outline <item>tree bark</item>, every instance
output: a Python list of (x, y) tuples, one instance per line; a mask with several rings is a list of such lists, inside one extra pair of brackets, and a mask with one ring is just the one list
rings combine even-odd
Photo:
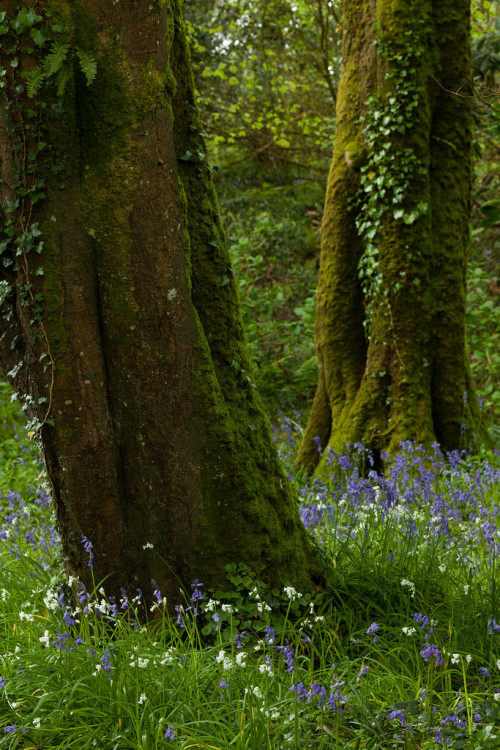
[(448, 93), (460, 89), (464, 95), (471, 77), (468, 0), (438, 2), (403, 0), (344, 0), (342, 69), (337, 106), (336, 137), (326, 196), (317, 302), (316, 345), (319, 364), (319, 383), (297, 464), (309, 472), (325, 473), (328, 453), (360, 442), (372, 449), (378, 462), (382, 452), (396, 453), (402, 441), (411, 440), (429, 445), (437, 440), (446, 451), (465, 446), (476, 440), (486, 440), (467, 364), (465, 346), (466, 257), (470, 198), (472, 113), (470, 99)]
[[(59, 20), (74, 31), (77, 44), (96, 55), (98, 75), (89, 87), (77, 65), (64, 93), (64, 116), (51, 115), (47, 121), (50, 156), (44, 162), (62, 176), (52, 177), (46, 200), (33, 207), (31, 221), (38, 220), (44, 247), (40, 256), (24, 253), (18, 266), (3, 271), (13, 290), (4, 303), (5, 319), (0, 354), (2, 367), (10, 369), (13, 351), (22, 356), (16, 385), (21, 395), (29, 396), (40, 423), (43, 448), (68, 570), (88, 587), (105, 579), (106, 592), (117, 595), (121, 589), (150, 591), (154, 579), (172, 606), (183, 600), (178, 587), (197, 577), (210, 587), (225, 585), (225, 563), (244, 562), (272, 586), (288, 582), (309, 590), (319, 569), (272, 442), (269, 426), (251, 382), (241, 320), (194, 97), (191, 71), (179, 0), (110, 3), (106, 0), (57, 1), (36, 4), (53, 10)], [(32, 323), (32, 308), (23, 304), (22, 288), (27, 283), (43, 297), (40, 321)], [(16, 154), (16, 145), (4, 119), (0, 128), (1, 153)], [(82, 534), (93, 543), (93, 567), (89, 569)], [(4, 159), (1, 175), (8, 186), (12, 182)], [(37, 265), (43, 266), (43, 276), (34, 275)]]

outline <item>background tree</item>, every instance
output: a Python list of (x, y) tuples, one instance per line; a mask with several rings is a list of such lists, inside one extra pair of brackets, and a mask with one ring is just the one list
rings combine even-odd
[(336, 3), (331, 0), (216, 0), (186, 0), (183, 8), (190, 31), (195, 77), (199, 93), (202, 119), (218, 157), (226, 164), (255, 161), (255, 171), (263, 170), (265, 180), (279, 167), (282, 177), (286, 173), (303, 179), (324, 181), (327, 173), (334, 127), (333, 117), (338, 87), (340, 26)]
[[(107, 576), (107, 593), (150, 588), (153, 578), (172, 605), (179, 601), (178, 586), (196, 576), (212, 586), (224, 582), (224, 563), (241, 560), (273, 585), (289, 580), (299, 587), (311, 586), (312, 552), (272, 443), (269, 426), (252, 383), (236, 294), (198, 117), (179, 0), (117, 4), (101, 0), (70, 1), (38, 2), (35, 9), (16, 11), (14, 2), (4, 2), (1, 23), (2, 102), (4, 113), (0, 126), (3, 257), (1, 363), (39, 427), (68, 569), (89, 586)], [(93, 570), (87, 567), (89, 548), (82, 535), (92, 542)]]
[(448, 451), (485, 437), (466, 359), (465, 342), (465, 277), (471, 180), (472, 100), (448, 92), (471, 94), (470, 5), (468, 1), (438, 3), (403, 1), (365, 2), (345, 0), (343, 11), (343, 63), (337, 102), (336, 138), (323, 219), (321, 261), (317, 303), (316, 343), (319, 365), (319, 382), (298, 463), (311, 472), (329, 448), (336, 450), (360, 441), (378, 453), (396, 451), (402, 439), (429, 444), (436, 440)]

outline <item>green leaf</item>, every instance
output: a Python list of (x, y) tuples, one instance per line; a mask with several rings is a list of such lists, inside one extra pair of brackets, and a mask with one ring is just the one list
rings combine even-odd
[(40, 47), (43, 47), (45, 43), (49, 40), (49, 37), (46, 29), (43, 27), (40, 29), (32, 28), (30, 31), (30, 35), (36, 45)]
[(37, 94), (40, 89), (45, 78), (45, 74), (40, 66), (39, 66), (28, 73), (26, 80), (27, 90), (28, 97), (32, 98)]
[(97, 73), (97, 64), (92, 53), (77, 47), (76, 54), (80, 63), (80, 67), (86, 78), (87, 85), (91, 85), (95, 78)]
[(44, 60), (42, 64), (42, 68), (45, 76), (47, 78), (58, 72), (61, 68), (67, 56), (70, 46), (68, 43), (58, 42), (54, 42), (52, 46), (51, 51)]
[(182, 161), (189, 162), (196, 162), (196, 158), (191, 151), (187, 150), (184, 155), (183, 155), (177, 158)]
[(492, 226), (500, 223), (500, 200), (496, 199), (487, 202), (481, 206), (481, 211), (485, 217), (482, 221), (482, 225), (487, 226)]
[(67, 84), (71, 77), (72, 73), (72, 68), (69, 62), (67, 60), (61, 68), (58, 74), (56, 79), (57, 87), (57, 95), (60, 99), (63, 95)]

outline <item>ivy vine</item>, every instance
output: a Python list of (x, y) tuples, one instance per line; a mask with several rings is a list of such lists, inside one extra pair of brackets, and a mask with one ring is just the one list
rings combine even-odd
[[(47, 405), (42, 419), (36, 418), (29, 423), (33, 436), (45, 424), (50, 422), (55, 363), (42, 317), (43, 307), (43, 293), (36, 290), (32, 276), (44, 276), (41, 262), (33, 273), (27, 256), (41, 255), (43, 248), (40, 225), (34, 218), (34, 209), (46, 196), (47, 179), (50, 173), (57, 176), (62, 169), (58, 164), (48, 167), (46, 134), (48, 117), (64, 115), (63, 100), (65, 89), (76, 68), (80, 70), (89, 86), (95, 80), (97, 65), (91, 51), (82, 48), (76, 41), (75, 29), (64, 27), (48, 8), (42, 16), (32, 8), (23, 7), (12, 18), (4, 11), (0, 11), (0, 93), (6, 130), (13, 145), (12, 165), (4, 193), (8, 195), (0, 220), (0, 256), (6, 272), (17, 276), (16, 287), (20, 304), (29, 309), (30, 325), (35, 326), (46, 351), (41, 354), (39, 359), (45, 370), (51, 370), (47, 394), (35, 400), (31, 394), (23, 396), (22, 407)], [(0, 280), (0, 307), (14, 294), (14, 281)], [(22, 360), (7, 374), (14, 379), (23, 365)], [(44, 86), (48, 95), (41, 96)], [(5, 315), (12, 315), (11, 309)]]
[[(413, 224), (427, 213), (428, 206), (426, 202), (410, 201), (410, 189), (415, 175), (426, 173), (412, 147), (401, 148), (404, 137), (414, 126), (416, 110), (420, 106), (423, 87), (419, 80), (419, 67), (426, 48), (428, 25), (425, 18), (420, 18), (410, 30), (397, 42), (385, 35), (379, 26), (375, 45), (388, 70), (384, 77), (391, 91), (386, 95), (374, 94), (368, 99), (366, 114), (360, 118), (365, 146), (363, 164), (359, 167), (360, 177), (359, 188), (351, 204), (356, 210), (356, 228), (365, 245), (358, 266), (358, 274), (364, 295), (366, 308), (365, 329), (369, 338), (372, 325), (375, 303), (382, 297), (388, 297), (388, 290), (385, 285), (379, 262), (379, 245), (383, 223), (389, 215), (406, 225)], [(403, 277), (395, 292), (405, 282)]]

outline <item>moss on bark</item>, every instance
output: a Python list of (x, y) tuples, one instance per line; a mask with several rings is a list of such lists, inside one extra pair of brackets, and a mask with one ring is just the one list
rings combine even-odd
[[(468, 2), (438, 4), (403, 0), (362, 3), (357, 0), (344, 0), (343, 64), (337, 106), (336, 140), (326, 196), (317, 305), (316, 344), (319, 359), (320, 383), (297, 463), (308, 471), (326, 472), (326, 450), (345, 450), (348, 445), (360, 441), (376, 452), (395, 453), (404, 439), (428, 444), (438, 440), (446, 450), (465, 446), (471, 438), (484, 440), (475, 395), (468, 378), (465, 351), (465, 265), (470, 188), (471, 104), (443, 90), (436, 81), (453, 91), (470, 79), (469, 12)], [(368, 149), (367, 166), (354, 164), (349, 155), (354, 142), (362, 153)], [(325, 450), (321, 458), (312, 442), (318, 434)], [(331, 428), (325, 440), (325, 432), (331, 416)]]
[[(66, 88), (65, 103), (68, 127), (62, 133), (60, 121), (52, 121), (52, 153), (62, 168), (62, 178), (52, 186), (51, 197), (40, 210), (46, 250), (44, 323), (55, 352), (53, 426), (45, 424), (42, 437), (68, 568), (91, 587), (92, 577), (80, 539), (82, 533), (93, 542), (95, 581), (109, 576), (105, 585), (111, 594), (122, 588), (150, 590), (153, 578), (174, 607), (179, 600), (178, 579), (187, 585), (195, 576), (210, 586), (225, 584), (225, 563), (244, 562), (273, 586), (289, 582), (303, 590), (311, 588), (319, 567), (273, 445), (269, 426), (249, 377), (249, 365), (236, 293), (198, 117), (179, 0), (150, 5), (130, 4), (125, 8), (103, 0), (80, 0), (56, 5), (74, 27), (77, 42), (94, 53), (99, 70), (91, 87), (77, 71)], [(29, 368), (33, 385), (41, 391), (46, 385), (40, 365)], [(24, 341), (29, 337), (29, 326), (23, 317)]]

